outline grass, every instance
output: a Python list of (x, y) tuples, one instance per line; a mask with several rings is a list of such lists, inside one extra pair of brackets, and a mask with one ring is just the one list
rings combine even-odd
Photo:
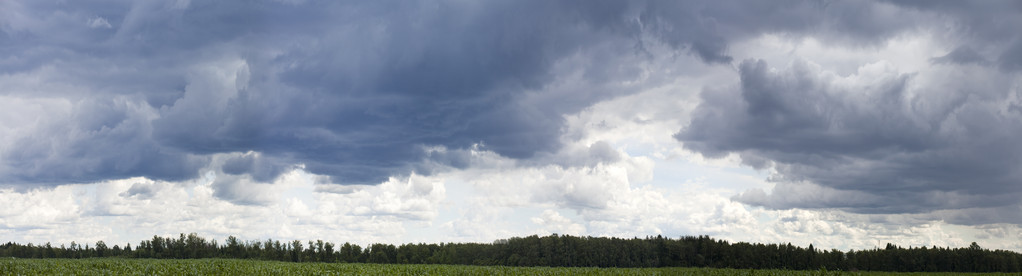
[[(425, 265), (317, 263), (295, 263), (272, 261), (226, 259), (194, 259), (182, 260), (148, 259), (94, 258), (90, 259), (0, 259), (0, 275), (748, 275), (752, 276), (769, 275), (785, 276), (790, 275), (961, 275), (961, 273), (919, 273), (808, 271), (693, 268), (567, 268), (444, 265)], [(983, 274), (987, 275), (1010, 275), (1008, 274)]]

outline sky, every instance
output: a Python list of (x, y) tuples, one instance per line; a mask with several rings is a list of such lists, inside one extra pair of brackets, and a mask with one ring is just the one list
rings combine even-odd
[(559, 234), (611, 237), (708, 235), (726, 240), (863, 250), (886, 245), (963, 247), (974, 241), (983, 247), (1022, 251), (1022, 138), (1022, 2), (1012, 1), (372, 1), (259, 0), (255, 1), (32, 1), (0, 0), (0, 207), (0, 240), (28, 243), (133, 243), (153, 237), (193, 233), (220, 241), (231, 234), (244, 240), (317, 240), (358, 243), (485, 242), (516, 236)]

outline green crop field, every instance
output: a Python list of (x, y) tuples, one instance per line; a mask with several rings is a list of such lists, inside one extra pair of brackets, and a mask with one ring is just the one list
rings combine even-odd
[[(312, 263), (296, 263), (269, 261), (225, 259), (199, 259), (177, 260), (147, 259), (94, 258), (90, 259), (0, 259), (0, 275), (925, 275), (963, 275), (959, 273), (913, 273), (810, 271), (762, 270), (715, 269), (705, 268), (571, 268), (435, 265)], [(986, 275), (1009, 275), (1007, 274), (982, 274)]]

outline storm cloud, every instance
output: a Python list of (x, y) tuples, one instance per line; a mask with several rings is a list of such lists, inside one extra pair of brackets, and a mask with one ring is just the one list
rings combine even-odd
[[(655, 85), (649, 79), (669, 79), (684, 73), (648, 70), (642, 63), (691, 55), (704, 66), (735, 69), (737, 83), (706, 83), (690, 123), (674, 136), (685, 148), (711, 158), (738, 154), (746, 166), (776, 170), (774, 191), (752, 190), (735, 197), (740, 202), (773, 208), (838, 208), (860, 213), (921, 213), (964, 208), (1011, 208), (1018, 205), (1022, 177), (1016, 168), (1022, 152), (1014, 138), (1022, 129), (1017, 75), (1022, 63), (1022, 39), (1015, 33), (1021, 7), (1014, 2), (819, 1), (750, 2), (730, 1), (528, 1), (475, 3), (452, 1), (395, 2), (302, 1), (38, 2), (6, 1), (0, 4), (0, 109), (0, 180), (7, 186), (27, 188), (141, 177), (172, 182), (203, 178), (206, 172), (216, 173), (216, 197), (254, 205), (267, 200), (245, 194), (252, 185), (264, 185), (297, 168), (339, 184), (380, 184), (392, 178), (473, 167), (471, 152), (487, 151), (525, 166), (591, 167), (620, 160), (619, 152), (604, 141), (573, 149), (564, 147), (565, 118), (605, 101), (639, 93)], [(908, 70), (878, 59), (849, 72), (828, 69), (801, 58), (780, 64), (733, 51), (733, 46), (768, 35), (789, 41), (811, 38), (827, 47), (857, 51), (889, 47), (892, 39), (922, 34), (947, 50), (929, 58), (926, 69)]]
[[(753, 36), (760, 31), (818, 32), (815, 23), (847, 31), (843, 38), (873, 43), (861, 36), (879, 25), (852, 25), (849, 19), (830, 20), (825, 14), (837, 10), (814, 2), (791, 2), (789, 6), (757, 3), (534, 1), (499, 3), (471, 3), (435, 1), (409, 3), (308, 1), (239, 3), (212, 1), (66, 3), (4, 2), (2, 27), (4, 60), (0, 61), (4, 99), (40, 107), (33, 122), (14, 122), (7, 129), (1, 180), (21, 185), (75, 183), (140, 176), (165, 180), (195, 179), (215, 154), (258, 152), (258, 158), (224, 163), (226, 174), (252, 174), (257, 181), (267, 182), (296, 164), (313, 173), (330, 176), (336, 184), (381, 183), (391, 176), (433, 172), (423, 162), (456, 167), (467, 165), (431, 159), (426, 148), (441, 147), (455, 151), (479, 146), (510, 158), (525, 159), (559, 150), (564, 117), (600, 101), (638, 91), (614, 88), (614, 83), (636, 79), (635, 60), (665, 58), (647, 50), (651, 45), (664, 44), (676, 54), (696, 55), (708, 63), (730, 63), (729, 40)], [(557, 91), (544, 88), (564, 75), (578, 73), (596, 89)], [(854, 12), (870, 16), (876, 4), (841, 3)], [(900, 26), (896, 18), (880, 14), (875, 22)], [(47, 109), (74, 110), (64, 114), (45, 113)]]
[[(773, 208), (835, 208), (858, 213), (876, 214), (895, 213), (926, 213), (931, 218), (966, 224), (1007, 222), (1018, 223), (1018, 216), (1008, 214), (1017, 211), (1022, 190), (1022, 176), (1017, 168), (1022, 158), (1022, 146), (1016, 137), (1022, 132), (1022, 113), (1018, 112), (1020, 94), (1015, 63), (1019, 36), (987, 13), (1003, 14), (1016, 25), (1020, 9), (1013, 3), (959, 7), (957, 3), (926, 3), (905, 5), (908, 9), (933, 13), (951, 28), (924, 28), (951, 46), (946, 54), (929, 58), (930, 64), (917, 71), (904, 71), (884, 61), (863, 65), (849, 75), (842, 75), (805, 60), (796, 60), (786, 64), (773, 64), (757, 59), (744, 60), (738, 65), (739, 85), (707, 87), (690, 124), (674, 136), (689, 149), (714, 158), (737, 153), (745, 164), (758, 168), (776, 170), (773, 191), (751, 190), (734, 197), (737, 201)], [(985, 213), (989, 215), (975, 216), (965, 214)], [(975, 208), (968, 212), (952, 210)]]

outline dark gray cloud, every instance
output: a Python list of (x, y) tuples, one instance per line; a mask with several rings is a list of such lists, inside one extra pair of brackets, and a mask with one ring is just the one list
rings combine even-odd
[[(1022, 153), (1014, 136), (1022, 131), (1021, 114), (1001, 112), (1019, 100), (1008, 78), (989, 70), (970, 75), (966, 70), (949, 65), (936, 68), (935, 76), (900, 73), (885, 63), (864, 66), (847, 81), (805, 62), (796, 62), (786, 68), (773, 70), (765, 61), (746, 60), (739, 67), (741, 86), (706, 90), (689, 126), (674, 136), (689, 149), (711, 157), (719, 157), (729, 153), (738, 153), (746, 164), (756, 167), (773, 166), (780, 174), (773, 179), (777, 184), (770, 195), (758, 189), (735, 196), (738, 201), (775, 208), (838, 208), (861, 213), (914, 213), (963, 208), (989, 208), (1016, 205), (1022, 192), (1022, 176), (1017, 169)], [(964, 78), (939, 80), (949, 75)]]
[(220, 168), (223, 173), (234, 175), (239, 175), (246, 174), (251, 176), (255, 181), (262, 182), (272, 182), (276, 177), (292, 168), (294, 164), (287, 164), (275, 163), (277, 160), (262, 158), (253, 154), (248, 154), (227, 159)]
[[(900, 72), (883, 62), (864, 66), (847, 80), (801, 60), (779, 69), (761, 60), (745, 60), (738, 66), (740, 84), (732, 87), (722, 86), (707, 88), (702, 95), (703, 101), (692, 116), (692, 123), (674, 136), (689, 149), (710, 157), (720, 157), (733, 153), (739, 154), (745, 164), (759, 168), (773, 167), (779, 173), (771, 178), (776, 184), (772, 191), (750, 190), (734, 197), (737, 201), (772, 208), (835, 208), (860, 213), (916, 213), (958, 224), (1020, 223), (1017, 211), (1022, 189), (1022, 176), (1016, 166), (1022, 159), (1022, 148), (1015, 137), (1022, 132), (1022, 112), (1018, 112), (1020, 96), (1012, 74), (1022, 65), (1019, 37), (1016, 31), (1022, 9), (1017, 2), (895, 1), (881, 9), (890, 13), (913, 13), (931, 23), (908, 28), (928, 31), (937, 41), (956, 46), (945, 55), (931, 58), (932, 67), (920, 72)], [(863, 36), (889, 37), (890, 32), (863, 27)]]
[[(637, 79), (637, 61), (681, 53), (698, 56), (707, 63), (733, 63), (728, 51), (730, 42), (769, 33), (822, 36), (838, 42), (872, 46), (915, 26), (914, 15), (898, 14), (889, 4), (857, 1), (772, 3), (680, 1), (529, 1), (477, 3), (438, 1), (409, 2), (307, 1), (302, 3), (206, 1), (139, 2), (6, 2), (1, 12), (0, 71), (10, 77), (2, 96), (25, 99), (60, 98), (79, 113), (38, 123), (39, 128), (25, 127), (12, 130), (12, 146), (2, 151), (5, 183), (67, 183), (137, 176), (168, 180), (193, 179), (217, 154), (258, 152), (259, 158), (242, 157), (224, 162), (220, 172), (230, 175), (250, 174), (257, 181), (268, 181), (299, 163), (312, 173), (330, 176), (336, 184), (378, 183), (394, 175), (435, 172), (438, 166), (467, 167), (457, 151), (477, 147), (515, 159), (546, 158), (559, 149), (563, 115), (574, 113), (599, 101), (638, 91), (615, 89), (614, 83)], [(578, 71), (591, 90), (550, 90), (548, 84)], [(594, 158), (614, 159), (613, 153), (599, 147), (593, 149)], [(672, 53), (650, 52), (653, 44), (668, 46)], [(449, 148), (449, 154), (430, 154), (429, 147)], [(905, 138), (892, 133), (892, 141)], [(103, 107), (121, 100), (120, 106)]]

